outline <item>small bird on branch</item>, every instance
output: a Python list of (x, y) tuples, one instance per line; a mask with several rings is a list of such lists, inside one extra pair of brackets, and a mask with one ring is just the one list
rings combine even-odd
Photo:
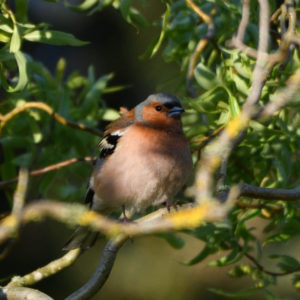
[[(90, 180), (89, 186), (86, 196), (86, 203), (90, 204), (90, 209), (104, 214), (108, 214), (117, 209), (122, 207), (124, 220), (128, 220), (125, 213), (125, 208), (133, 213), (141, 211), (151, 205), (166, 203), (168, 210), (172, 205), (172, 199), (182, 187), (190, 175), (193, 164), (189, 144), (182, 130), (181, 115), (184, 111), (179, 101), (176, 97), (163, 93), (157, 93), (150, 96), (131, 110), (121, 109), (121, 117), (108, 125), (103, 138), (99, 143), (100, 155)], [(88, 228), (80, 227), (74, 233), (65, 245), (63, 250), (71, 250), (79, 247), (84, 248), (91, 246), (97, 237)]]

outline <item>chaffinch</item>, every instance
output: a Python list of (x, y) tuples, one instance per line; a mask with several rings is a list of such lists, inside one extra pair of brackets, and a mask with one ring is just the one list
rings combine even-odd
[[(172, 204), (172, 199), (185, 183), (192, 169), (192, 160), (188, 142), (183, 132), (180, 117), (184, 111), (179, 101), (176, 97), (163, 93), (157, 93), (150, 96), (131, 110), (121, 110), (121, 117), (108, 125), (103, 138), (99, 144), (100, 150), (100, 156), (95, 166), (86, 196), (86, 203), (89, 203), (91, 209), (107, 215), (116, 209), (122, 208), (125, 220), (125, 207), (133, 212), (141, 211), (151, 205), (166, 203), (168, 210)], [(79, 228), (63, 248), (68, 250), (80, 247), (87, 243), (88, 235), (86, 230)], [(93, 243), (89, 237), (89, 244)]]

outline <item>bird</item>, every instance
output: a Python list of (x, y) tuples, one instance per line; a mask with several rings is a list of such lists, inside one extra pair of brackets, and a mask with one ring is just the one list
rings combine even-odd
[[(125, 209), (133, 214), (144, 210), (150, 206), (165, 203), (168, 209), (173, 205), (172, 200), (189, 178), (193, 167), (192, 157), (188, 141), (184, 134), (181, 119), (181, 115), (184, 111), (178, 98), (172, 95), (164, 93), (157, 93), (149, 96), (131, 110), (121, 109), (121, 116), (106, 127), (103, 138), (99, 144), (100, 154), (90, 178), (85, 200), (90, 209), (107, 215), (118, 209), (122, 208), (124, 220), (127, 221)], [(69, 250), (77, 248), (88, 248), (95, 242), (96, 234), (91, 239), (91, 231), (83, 227), (79, 227), (64, 246), (63, 250)]]

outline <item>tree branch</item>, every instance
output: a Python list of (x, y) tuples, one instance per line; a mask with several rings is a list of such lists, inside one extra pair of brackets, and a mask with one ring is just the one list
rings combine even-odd
[[(195, 228), (205, 221), (215, 221), (223, 219), (233, 204), (226, 204), (222, 205), (212, 199), (209, 203), (202, 205), (186, 204), (176, 211), (171, 213), (165, 208), (159, 209), (137, 220), (133, 223), (122, 223), (99, 214), (94, 211), (89, 211), (86, 206), (79, 204), (73, 204), (50, 201), (40, 201), (26, 206), (22, 213), (20, 221), (24, 224), (29, 222), (40, 221), (46, 217), (52, 218), (63, 223), (75, 226), (76, 225), (86, 226), (96, 231), (100, 231), (109, 238), (118, 236), (120, 234), (124, 234), (128, 236), (136, 236), (187, 228)], [(4, 241), (15, 233), (18, 223), (12, 214), (0, 221), (0, 243)]]
[[(261, 264), (258, 261), (255, 257), (250, 254), (246, 252), (245, 254), (244, 252), (245, 257), (253, 263), (257, 268), (257, 269), (266, 274), (269, 275), (277, 277), (278, 276), (283, 276), (297, 272), (299, 272), (300, 270), (299, 268), (295, 268), (294, 270), (285, 271), (281, 272), (271, 271), (267, 269)], [(243, 249), (241, 245), (238, 245), (241, 252), (243, 252)]]
[(127, 238), (124, 238), (117, 241), (112, 240), (107, 243), (104, 248), (102, 254), (100, 261), (94, 273), (87, 283), (78, 290), (68, 296), (65, 300), (82, 300), (89, 299), (97, 293), (102, 287), (106, 281), (111, 271), (115, 261), (118, 251), (123, 244)]
[(25, 287), (15, 287), (3, 288), (2, 290), (0, 286), (0, 299), (3, 300), (55, 300), (44, 293), (43, 293), (37, 290)]
[(61, 258), (57, 259), (42, 267), (30, 273), (23, 276), (14, 276), (11, 280), (7, 285), (6, 288), (18, 286), (29, 286), (33, 285), (42, 280), (55, 274), (74, 263), (74, 262), (82, 252), (80, 249), (75, 249), (68, 252), (63, 256)]
[(211, 40), (214, 36), (215, 32), (214, 25), (212, 18), (207, 14), (200, 9), (192, 0), (186, 0), (186, 2), (197, 15), (206, 23), (208, 27), (206, 35), (202, 38), (199, 41), (193, 53), (190, 58), (189, 63), (188, 69), (186, 77), (186, 88), (188, 93), (191, 97), (195, 98), (198, 96), (193, 87), (193, 85), (194, 71), (200, 55), (204, 50), (208, 44), (209, 40)]
[[(34, 170), (30, 172), (29, 173), (30, 176), (39, 176), (46, 173), (56, 170), (57, 170), (75, 163), (84, 161), (87, 162), (94, 161), (98, 158), (97, 157), (93, 157), (87, 156), (88, 157), (78, 158), (72, 158), (65, 161), (64, 161), (50, 165), (40, 169)], [(18, 181), (18, 177), (16, 177), (8, 180), (0, 181), (0, 188), (2, 188)]]
[(269, 188), (259, 187), (253, 186), (245, 183), (238, 185), (239, 193), (239, 197), (243, 196), (253, 198), (258, 198), (268, 200), (295, 201), (300, 200), (300, 186), (298, 186), (292, 189)]
[(103, 136), (103, 132), (95, 128), (92, 128), (85, 125), (81, 123), (77, 123), (66, 119), (54, 111), (51, 107), (46, 104), (42, 102), (28, 102), (22, 106), (16, 107), (8, 113), (0, 116), (0, 135), (2, 130), (6, 125), (8, 121), (9, 121), (17, 115), (22, 112), (33, 108), (45, 111), (47, 113), (58, 122), (62, 124), (63, 125), (68, 126), (73, 128), (91, 133), (98, 136)]

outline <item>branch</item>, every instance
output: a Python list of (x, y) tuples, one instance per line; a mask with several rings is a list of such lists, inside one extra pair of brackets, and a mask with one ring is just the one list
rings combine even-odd
[(262, 209), (271, 210), (275, 212), (279, 212), (284, 210), (284, 207), (281, 205), (271, 205), (273, 206), (257, 203), (249, 203), (238, 201), (237, 200), (236, 204), (239, 208), (246, 209)]
[[(246, 253), (243, 254), (257, 267), (257, 269), (266, 274), (277, 277), (278, 276), (283, 276), (297, 272), (299, 272), (300, 270), (299, 268), (295, 268), (294, 270), (285, 271), (281, 272), (271, 271), (267, 269), (261, 264), (259, 263), (255, 257), (250, 254), (246, 252)], [(241, 245), (238, 245), (240, 251), (243, 252), (243, 249)]]
[[(52, 218), (63, 223), (75, 226), (76, 225), (86, 226), (96, 231), (100, 231), (110, 238), (118, 236), (120, 234), (124, 234), (128, 236), (136, 236), (182, 229), (193, 228), (197, 227), (205, 221), (215, 221), (223, 219), (233, 204), (231, 203), (222, 205), (212, 199), (207, 204), (201, 205), (188, 204), (184, 205), (177, 211), (168, 214), (167, 208), (162, 208), (141, 218), (133, 223), (121, 223), (99, 214), (94, 211), (89, 211), (86, 206), (79, 204), (73, 204), (50, 201), (41, 201), (26, 206), (22, 213), (20, 221), (24, 224), (35, 221), (40, 221), (46, 217)], [(18, 224), (14, 215), (10, 215), (0, 221), (0, 243), (4, 241), (15, 233)]]
[(230, 40), (226, 43), (227, 47), (232, 48), (236, 48), (242, 51), (248, 55), (249, 56), (256, 59), (257, 57), (257, 53), (256, 49), (249, 47), (243, 43), (244, 38), (250, 15), (250, 0), (244, 0), (243, 3), (242, 13), (242, 17), (239, 25), (237, 34)]
[(68, 126), (73, 128), (91, 133), (98, 136), (103, 136), (103, 133), (99, 130), (98, 129), (89, 127), (81, 123), (77, 123), (66, 119), (54, 111), (51, 107), (46, 104), (42, 102), (28, 102), (20, 107), (16, 107), (8, 113), (0, 116), (0, 135), (2, 130), (6, 125), (8, 121), (9, 121), (17, 115), (22, 112), (33, 108), (42, 110), (49, 114), (50, 116), (63, 125)]
[(23, 287), (8, 287), (10, 288), (5, 288), (1, 289), (0, 287), (0, 299), (7, 300), (54, 300), (54, 299), (43, 293), (37, 290), (29, 288)]
[(22, 276), (14, 276), (5, 288), (8, 288), (22, 286), (30, 286), (35, 284), (40, 281), (57, 273), (67, 267), (71, 265), (77, 258), (81, 253), (81, 249), (75, 249), (68, 252), (60, 258), (55, 260), (44, 266), (26, 275)]
[(272, 116), (275, 112), (279, 110), (284, 106), (288, 104), (293, 98), (300, 88), (300, 68), (298, 68), (294, 74), (290, 76), (286, 83), (287, 83), (287, 86), (280, 91), (277, 95), (275, 95), (271, 102), (268, 103), (263, 110), (259, 112), (258, 116), (261, 120), (265, 120), (267, 118)]
[(202, 38), (199, 41), (193, 53), (190, 58), (188, 69), (186, 77), (186, 88), (188, 92), (188, 93), (191, 97), (196, 98), (197, 94), (194, 89), (193, 86), (194, 71), (200, 55), (204, 50), (208, 44), (209, 40), (211, 40), (214, 36), (215, 32), (214, 25), (212, 18), (207, 14), (202, 11), (192, 0), (186, 0), (186, 2), (199, 17), (206, 23), (208, 27), (206, 35)]
[(21, 168), (19, 172), (17, 189), (16, 190), (14, 194), (13, 200), (13, 204), (12, 213), (17, 219), (19, 219), (21, 215), (25, 200), (26, 190), (27, 192), (28, 180), (28, 170), (23, 168)]
[[(46, 173), (56, 170), (57, 170), (75, 163), (84, 161), (88, 162), (90, 161), (94, 161), (98, 158), (97, 157), (93, 157), (87, 156), (88, 157), (78, 158), (72, 158), (68, 160), (53, 164), (40, 169), (34, 170), (30, 172), (29, 173), (30, 176), (39, 176)], [(2, 188), (18, 181), (18, 177), (3, 181), (0, 181), (0, 188)]]
[(119, 239), (119, 241), (109, 241), (104, 247), (100, 261), (94, 273), (87, 283), (78, 290), (73, 293), (64, 300), (82, 300), (89, 299), (97, 293), (102, 287), (106, 281), (112, 269), (118, 251), (123, 244), (127, 238)]
[(247, 26), (249, 21), (250, 13), (250, 0), (245, 0), (243, 1), (242, 16), (241, 21), (239, 25), (238, 30), (236, 37), (237, 40), (242, 41), (244, 40), (244, 38)]
[(253, 186), (245, 183), (238, 185), (239, 191), (239, 197), (243, 196), (253, 198), (258, 198), (268, 200), (295, 201), (300, 200), (300, 186), (298, 186), (292, 189), (269, 188), (259, 187)]

